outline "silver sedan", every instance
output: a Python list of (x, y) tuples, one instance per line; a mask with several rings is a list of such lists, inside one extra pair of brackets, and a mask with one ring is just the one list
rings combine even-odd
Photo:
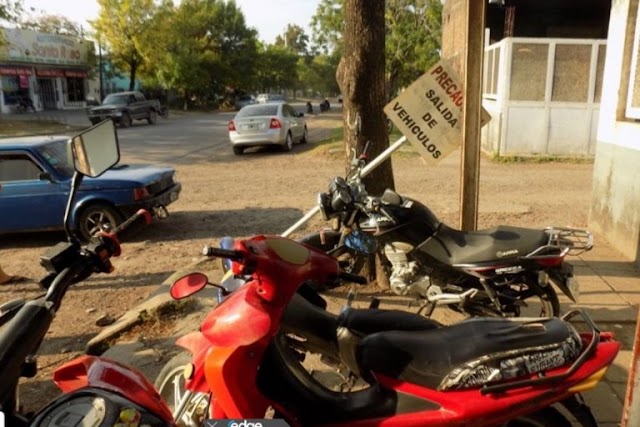
[(234, 154), (241, 155), (246, 148), (252, 147), (277, 145), (284, 151), (291, 151), (294, 142), (307, 143), (307, 128), (303, 113), (299, 113), (289, 104), (282, 102), (278, 103), (255, 104), (243, 107), (228, 124), (229, 136), (233, 149)]

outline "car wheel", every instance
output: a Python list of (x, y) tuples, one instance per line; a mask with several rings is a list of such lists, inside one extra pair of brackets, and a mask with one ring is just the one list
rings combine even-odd
[(290, 132), (288, 132), (286, 137), (284, 145), (282, 146), (282, 150), (286, 152), (291, 151), (293, 147), (293, 140)]
[(155, 110), (151, 110), (147, 119), (148, 123), (151, 124), (155, 124), (157, 121), (157, 114)]
[(308, 135), (307, 128), (305, 125), (302, 137), (300, 141), (301, 144), (304, 144), (308, 142)]
[(242, 147), (238, 147), (234, 146), (233, 149), (234, 154), (237, 155), (242, 155), (244, 151), (244, 148)]
[(120, 123), (121, 127), (125, 128), (131, 126), (132, 122), (131, 117), (129, 113), (125, 112), (120, 119)]
[(122, 221), (122, 215), (113, 207), (103, 203), (98, 203), (87, 206), (83, 209), (79, 217), (77, 227), (82, 238), (88, 240), (98, 231), (104, 230), (107, 226), (114, 230)]

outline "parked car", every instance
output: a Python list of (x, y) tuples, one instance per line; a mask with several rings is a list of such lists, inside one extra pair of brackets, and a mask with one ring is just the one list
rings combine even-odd
[(236, 97), (234, 104), (235, 110), (239, 110), (245, 106), (254, 104), (257, 102), (254, 96), (250, 95), (244, 95)]
[(149, 124), (155, 124), (157, 120), (157, 116), (162, 112), (162, 108), (158, 99), (147, 100), (141, 92), (135, 91), (130, 91), (111, 94), (105, 97), (101, 106), (91, 108), (87, 110), (88, 118), (92, 124), (96, 124), (108, 118), (112, 119), (122, 127), (128, 127), (132, 125), (133, 120), (147, 120)]
[(282, 95), (278, 94), (259, 94), (257, 98), (256, 98), (258, 103), (277, 102), (286, 102), (286, 98)]
[[(68, 136), (31, 136), (31, 137), (0, 138), (0, 234), (7, 233), (62, 229), (64, 213), (74, 171)], [(71, 213), (71, 219), (81, 237), (86, 239), (95, 231), (106, 225), (117, 225), (141, 208), (151, 210), (167, 206), (178, 199), (182, 185), (175, 180), (175, 170), (170, 167), (120, 164), (97, 178), (85, 178), (81, 185)]]
[(233, 120), (229, 121), (228, 127), (230, 140), (232, 145), (234, 154), (241, 155), (245, 149), (250, 147), (274, 145), (280, 146), (283, 151), (291, 151), (294, 142), (307, 143), (307, 128), (303, 113), (299, 113), (289, 104), (282, 102), (274, 103), (258, 104), (246, 106), (238, 112)]

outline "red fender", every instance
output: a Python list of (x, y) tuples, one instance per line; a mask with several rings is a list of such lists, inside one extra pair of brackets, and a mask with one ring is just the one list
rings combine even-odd
[(210, 393), (210, 388), (207, 383), (204, 371), (204, 367), (206, 356), (212, 348), (211, 342), (199, 331), (195, 331), (177, 339), (176, 344), (190, 352), (192, 355), (193, 373), (190, 379), (185, 381), (185, 388), (190, 391), (202, 393)]
[(150, 411), (172, 426), (174, 422), (172, 413), (155, 388), (141, 373), (136, 370), (109, 359), (92, 356), (82, 356), (67, 363), (56, 369), (53, 376), (53, 381), (63, 392), (68, 393), (87, 387), (93, 387), (114, 392)]

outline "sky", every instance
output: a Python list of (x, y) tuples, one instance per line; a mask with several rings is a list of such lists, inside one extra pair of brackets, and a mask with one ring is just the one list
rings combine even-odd
[[(303, 28), (306, 34), (311, 37), (310, 22), (320, 0), (236, 0), (236, 4), (243, 12), (248, 26), (257, 29), (261, 40), (272, 44), (278, 34), (282, 34), (288, 24), (296, 24)], [(55, 14), (62, 15), (73, 21), (80, 23), (85, 28), (89, 27), (86, 21), (96, 18), (98, 13), (98, 5), (96, 0), (63, 1), (57, 0), (24, 0), (25, 9), (35, 8), (37, 12), (42, 11), (47, 14)]]

